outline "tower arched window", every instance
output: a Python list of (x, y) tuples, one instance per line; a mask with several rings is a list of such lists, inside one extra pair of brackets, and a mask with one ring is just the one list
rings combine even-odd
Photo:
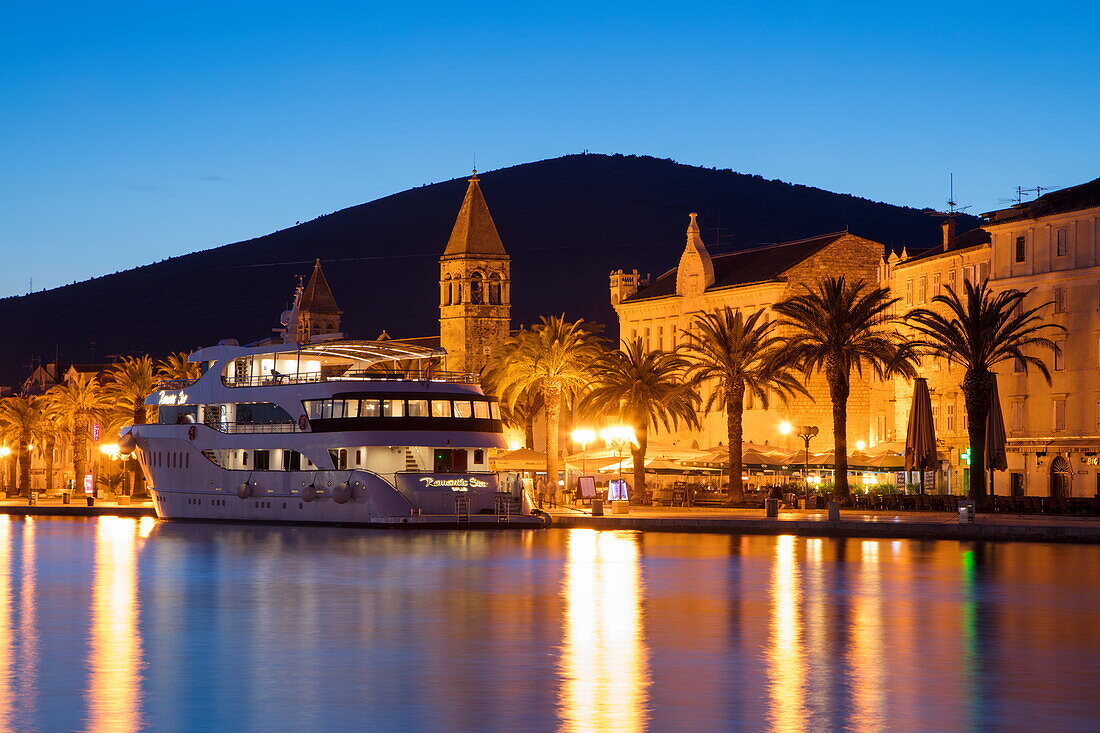
[(441, 291), (441, 304), (446, 306), (452, 304), (451, 285), (451, 275), (446, 275), (443, 280)]
[(502, 301), (502, 280), (499, 273), (493, 273), (489, 276), (488, 285), (488, 299), (490, 305), (500, 305)]
[(483, 275), (479, 272), (475, 272), (471, 275), (470, 282), (470, 303), (475, 304), (485, 304), (485, 294), (484, 289), (485, 285)]

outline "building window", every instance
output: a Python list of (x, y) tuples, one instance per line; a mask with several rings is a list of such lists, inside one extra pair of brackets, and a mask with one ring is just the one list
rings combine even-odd
[(1025, 425), (1024, 410), (1025, 403), (1021, 400), (1019, 400), (1012, 403), (1011, 418), (1011, 429), (1015, 431), (1019, 431), (1023, 430)]
[(906, 305), (913, 305), (914, 299), (914, 282), (910, 279), (906, 281), (906, 293), (905, 297)]
[(1019, 498), (1025, 496), (1024, 483), (1024, 474), (1015, 472), (1010, 474), (1010, 492), (1012, 497)]
[(489, 278), (489, 305), (500, 305), (502, 302), (502, 277), (497, 273), (492, 273)]
[(948, 275), (947, 284), (952, 290), (956, 290), (956, 272), (955, 268), (948, 271)]
[(644, 328), (644, 341), (643, 343), (644, 347), (647, 351), (650, 350), (650, 328)]
[(978, 281), (981, 282), (986, 282), (989, 278), (989, 263), (984, 262), (977, 265)]
[(1068, 255), (1068, 232), (1066, 228), (1061, 228), (1056, 231), (1056, 256), (1060, 257)]
[(664, 351), (664, 343), (663, 326), (657, 326), (657, 336), (656, 349), (660, 351)]
[(954, 434), (956, 430), (955, 413), (955, 405), (949, 402), (946, 406), (946, 430), (948, 434)]
[(932, 284), (932, 296), (935, 297), (939, 296), (941, 293), (941, 275), (937, 273), (933, 275)]
[(925, 303), (927, 299), (927, 277), (922, 275), (919, 279), (918, 299), (920, 303)]
[(1065, 354), (1066, 340), (1056, 341), (1056, 349), (1054, 355), (1054, 367), (1055, 371), (1065, 371)]
[(1026, 363), (1023, 359), (1019, 357), (1014, 357), (1014, 373), (1022, 373), (1026, 371)]
[(974, 268), (972, 265), (968, 265), (963, 268), (963, 273), (964, 281), (968, 281), (972, 284), (976, 284), (975, 279), (974, 272)]
[(1066, 427), (1066, 399), (1059, 398), (1054, 400), (1053, 431), (1063, 431)]
[(1066, 310), (1065, 300), (1066, 302), (1065, 287), (1055, 287), (1053, 292), (1054, 310), (1055, 313), (1064, 313)]
[(1026, 258), (1026, 240), (1024, 236), (1017, 236), (1015, 240), (1015, 262), (1020, 263), (1024, 262)]
[(480, 272), (475, 272), (471, 275), (470, 282), (470, 300), (471, 304), (485, 304), (483, 276)]

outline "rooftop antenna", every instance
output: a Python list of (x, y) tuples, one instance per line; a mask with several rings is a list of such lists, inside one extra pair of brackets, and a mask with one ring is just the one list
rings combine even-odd
[(1048, 193), (1062, 187), (1056, 186), (1043, 186), (1039, 185), (1029, 188), (1025, 188), (1019, 185), (1015, 187), (1015, 197), (1011, 198), (1001, 198), (997, 200), (1002, 203), (1009, 203), (1018, 205), (1024, 202), (1024, 196), (1036, 195), (1036, 198), (1043, 196), (1044, 192)]
[(947, 211), (943, 212), (935, 211), (931, 211), (932, 215), (952, 219), (972, 207), (968, 206), (960, 207), (954, 193), (953, 177), (953, 173), (949, 173), (949, 195), (946, 202), (947, 206)]

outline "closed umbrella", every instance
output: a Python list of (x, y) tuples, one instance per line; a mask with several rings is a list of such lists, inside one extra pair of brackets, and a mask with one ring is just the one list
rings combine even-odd
[(914, 390), (907, 431), (905, 451), (905, 471), (917, 470), (923, 471), (935, 469), (937, 458), (935, 430), (930, 396), (925, 378), (916, 378), (914, 386)]
[(1000, 404), (997, 380), (997, 374), (992, 375), (990, 410), (987, 416), (985, 447), (986, 467), (990, 470), (1007, 471), (1007, 439), (1003, 414)]

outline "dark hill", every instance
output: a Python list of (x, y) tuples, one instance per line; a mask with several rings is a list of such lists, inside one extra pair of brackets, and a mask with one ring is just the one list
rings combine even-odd
[[(320, 257), (344, 315), (344, 330), (354, 337), (373, 338), (384, 328), (394, 337), (437, 334), (438, 258), (446, 242), (467, 183), (460, 178), (407, 191), (327, 215), (283, 231), (44, 292), (0, 300), (0, 320), (6, 328), (0, 352), (0, 384), (22, 380), (32, 360), (52, 361), (56, 345), (64, 362), (98, 362), (116, 354), (167, 352), (210, 344), (229, 336), (247, 342), (268, 336), (288, 302), (295, 274), (308, 272), (313, 258)], [(693, 167), (648, 157), (572, 155), (482, 174), (482, 186), (503, 240), (513, 259), (513, 326), (529, 323), (541, 314), (562, 312), (614, 324), (608, 300), (608, 272), (619, 267), (660, 274), (678, 260), (689, 212), (698, 211), (708, 246), (716, 242), (715, 226), (725, 227), (715, 252), (846, 229), (892, 246), (937, 244), (939, 220), (921, 211), (728, 171)], [(975, 227), (978, 220), (963, 216), (959, 231)]]

